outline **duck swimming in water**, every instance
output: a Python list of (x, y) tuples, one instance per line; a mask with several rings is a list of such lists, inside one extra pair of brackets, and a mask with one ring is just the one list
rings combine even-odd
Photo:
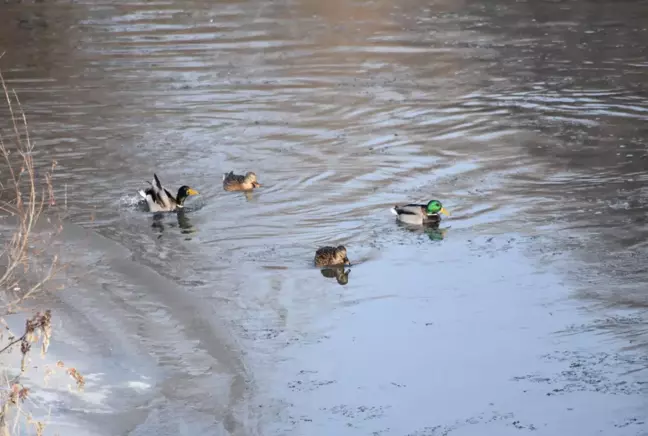
[(347, 252), (344, 246), (341, 245), (337, 247), (332, 247), (328, 246), (320, 248), (316, 251), (314, 262), (316, 267), (320, 267), (343, 265), (350, 265), (350, 262), (347, 256)]
[(262, 186), (257, 180), (257, 175), (253, 172), (248, 172), (244, 175), (237, 175), (232, 171), (223, 175), (223, 186), (226, 191), (247, 191)]
[(145, 190), (138, 191), (138, 193), (145, 199), (150, 212), (156, 212), (175, 211), (182, 208), (187, 197), (200, 194), (199, 192), (188, 186), (184, 185), (179, 188), (176, 196), (174, 197), (167, 189), (163, 187), (157, 175), (154, 173), (154, 180), (149, 182), (151, 186)]
[(396, 215), (398, 220), (405, 223), (417, 225), (430, 224), (437, 224), (440, 222), (441, 218), (439, 214), (450, 215), (448, 211), (443, 206), (439, 200), (432, 200), (426, 204), (409, 204), (401, 206), (395, 206), (390, 210)]

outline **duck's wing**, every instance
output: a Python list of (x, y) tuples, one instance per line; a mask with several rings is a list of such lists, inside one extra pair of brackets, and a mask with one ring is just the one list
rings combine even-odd
[(175, 208), (177, 205), (177, 200), (170, 191), (169, 191), (165, 188), (164, 187), (164, 192), (165, 192), (171, 204), (172, 208)]
[(223, 176), (223, 180), (225, 184), (234, 183), (239, 183), (243, 181), (244, 180), (244, 176), (234, 174), (234, 173), (235, 172), (231, 171), (229, 173), (225, 173)]
[(171, 210), (175, 207), (172, 201), (175, 202), (172, 195), (163, 187), (160, 180), (156, 174), (154, 174), (154, 178), (151, 189), (155, 192), (155, 201), (161, 206), (162, 210)]
[(145, 200), (148, 206), (149, 212), (159, 212), (164, 210), (154, 188), (150, 187), (145, 190), (137, 191)]
[(324, 266), (330, 263), (335, 256), (335, 247), (322, 247), (317, 250), (314, 259), (315, 266), (320, 267)]
[(245, 180), (245, 176), (241, 175), (237, 175), (232, 171), (229, 173), (224, 174), (223, 179), (224, 184), (239, 184), (244, 182)]
[(394, 214), (399, 215), (412, 215), (423, 216), (425, 215), (423, 211), (426, 205), (416, 204), (407, 204), (409, 205), (398, 206), (394, 206), (391, 210)]
[(154, 175), (153, 181), (148, 182), (151, 186), (145, 190), (138, 191), (140, 195), (146, 200), (150, 212), (173, 211), (177, 205), (175, 199), (171, 193), (163, 187), (160, 180), (156, 174)]
[(316, 252), (316, 256), (318, 257), (323, 256), (330, 256), (335, 254), (335, 247), (321, 247), (323, 248), (319, 248)]

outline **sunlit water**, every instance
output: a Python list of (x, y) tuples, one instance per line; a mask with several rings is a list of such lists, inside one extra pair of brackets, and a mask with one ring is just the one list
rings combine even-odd
[[(1, 5), (0, 49), (7, 52), (0, 62), (9, 83), (21, 96), (43, 166), (55, 158), (58, 205), (67, 202), (69, 216), (61, 244), (69, 266), (66, 289), (39, 303), (53, 307), (57, 333), (50, 352), (87, 374), (86, 393), (73, 395), (49, 386), (34, 405), (52, 409), (51, 427), (67, 434), (406, 435), (608, 434), (635, 435), (645, 433), (645, 271), (646, 89), (646, 6), (640, 2), (364, 2), (272, 2), (37, 3)], [(138, 192), (155, 171), (173, 192), (183, 183), (200, 190), (185, 214), (154, 217), (136, 207)], [(436, 231), (414, 230), (398, 225), (388, 210), (393, 204), (439, 198), (453, 215)], [(311, 266), (317, 246), (345, 244), (353, 265), (344, 286)], [(263, 187), (249, 194), (222, 191), (223, 172), (255, 170)]]

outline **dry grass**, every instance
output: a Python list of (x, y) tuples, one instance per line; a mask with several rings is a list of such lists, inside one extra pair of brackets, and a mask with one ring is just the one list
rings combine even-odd
[[(34, 160), (34, 145), (30, 137), (26, 117), (17, 94), (9, 89), (0, 71), (0, 82), (7, 111), (10, 115), (9, 127), (0, 130), (0, 221), (3, 225), (0, 236), (4, 243), (0, 250), (0, 317), (17, 311), (26, 299), (34, 297), (44, 290), (45, 285), (64, 267), (56, 256), (46, 250), (52, 239), (61, 229), (44, 211), (55, 204), (52, 175), (56, 165), (55, 161), (39, 178)], [(52, 313), (47, 309), (26, 320), (24, 332), (20, 335), (0, 333), (0, 340), (7, 342), (0, 346), (0, 354), (9, 353), (18, 348), (20, 353), (20, 370), (12, 370), (5, 364), (0, 364), (0, 376), (5, 378), (5, 387), (0, 386), (0, 436), (20, 434), (29, 429), (37, 435), (42, 435), (45, 427), (44, 423), (34, 419), (24, 410), (23, 403), (29, 398), (29, 389), (20, 383), (20, 378), (26, 369), (32, 344), (40, 341), (42, 356), (47, 351), (52, 331)], [(83, 377), (72, 367), (68, 372), (80, 388), (83, 384)], [(43, 232), (42, 223), (46, 223), (46, 228)]]
[(12, 378), (8, 377), (9, 371), (5, 369), (4, 374), (6, 388), (0, 395), (0, 435), (5, 436), (20, 434), (21, 423), (33, 428), (37, 435), (42, 435), (45, 427), (43, 422), (36, 420), (23, 408), (23, 404), (28, 398), (30, 390), (20, 383), (20, 376), (25, 372), (29, 353), (34, 342), (41, 341), (41, 354), (46, 352), (49, 345), (52, 331), (51, 322), (51, 312), (48, 310), (43, 313), (38, 312), (30, 319), (26, 321), (25, 330), (22, 336), (16, 339), (10, 336), (10, 342), (0, 352), (10, 352), (14, 346), (20, 345), (21, 360), (20, 365), (20, 372)]
[[(46, 240), (35, 241), (35, 227), (40, 220), (46, 205), (54, 205), (54, 191), (52, 185), (52, 174), (56, 166), (55, 161), (40, 181), (37, 177), (34, 161), (34, 146), (30, 138), (25, 114), (15, 91), (9, 90), (3, 77), (0, 72), (0, 82), (11, 121), (9, 132), (0, 132), (0, 161), (4, 161), (4, 165), (0, 168), (0, 212), (4, 212), (5, 218), (13, 217), (16, 227), (10, 236), (4, 238), (6, 242), (0, 252), (0, 266), (5, 268), (0, 275), (0, 288), (1, 296), (0, 311), (10, 312), (14, 310), (24, 301), (43, 289), (44, 284), (63, 268), (57, 256), (47, 259), (43, 249), (36, 248), (47, 246)], [(50, 231), (49, 236), (54, 236)]]

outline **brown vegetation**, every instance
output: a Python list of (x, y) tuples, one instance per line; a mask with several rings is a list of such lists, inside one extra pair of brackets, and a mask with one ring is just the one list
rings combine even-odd
[[(5, 244), (0, 247), (0, 317), (18, 311), (24, 301), (37, 295), (44, 290), (45, 286), (63, 267), (57, 256), (47, 252), (45, 248), (62, 227), (44, 212), (55, 205), (52, 177), (57, 162), (53, 162), (41, 178), (37, 177), (37, 171), (34, 159), (34, 146), (29, 135), (26, 117), (16, 93), (8, 88), (4, 78), (0, 72), (0, 84), (10, 119), (7, 128), (0, 126), (0, 235)], [(41, 356), (47, 352), (52, 332), (52, 315), (50, 309), (37, 313), (26, 320), (24, 332), (19, 335), (11, 333), (6, 323), (2, 320), (6, 330), (4, 334), (0, 333), (0, 341), (6, 341), (0, 347), (0, 355), (6, 355), (16, 349), (20, 350), (20, 370), (11, 371), (6, 363), (0, 362), (0, 376), (4, 377), (6, 388), (0, 387), (0, 436), (20, 433), (26, 428), (32, 428), (36, 435), (42, 435), (45, 427), (43, 422), (34, 420), (22, 405), (29, 397), (30, 390), (20, 383), (20, 377), (26, 370), (30, 352), (34, 343), (41, 342)], [(84, 379), (74, 368), (68, 368), (67, 373), (75, 380), (79, 389), (84, 385)], [(47, 224), (47, 231), (36, 230), (38, 222)]]
[(0, 274), (0, 288), (2, 294), (0, 310), (13, 311), (21, 302), (37, 293), (62, 267), (56, 255), (52, 257), (42, 273), (32, 275), (37, 279), (27, 280), (28, 272), (34, 273), (36, 268), (42, 268), (43, 248), (39, 249), (34, 239), (35, 227), (39, 220), (46, 204), (55, 204), (52, 183), (52, 174), (57, 162), (52, 163), (50, 170), (45, 173), (43, 180), (37, 180), (33, 154), (34, 146), (30, 138), (26, 118), (16, 93), (8, 89), (1, 72), (0, 81), (11, 120), (9, 134), (0, 131), (0, 158), (4, 163), (0, 169), (0, 208), (4, 220), (12, 220), (15, 225), (11, 236), (5, 238), (6, 241), (0, 252), (0, 267), (4, 267), (4, 271)]

